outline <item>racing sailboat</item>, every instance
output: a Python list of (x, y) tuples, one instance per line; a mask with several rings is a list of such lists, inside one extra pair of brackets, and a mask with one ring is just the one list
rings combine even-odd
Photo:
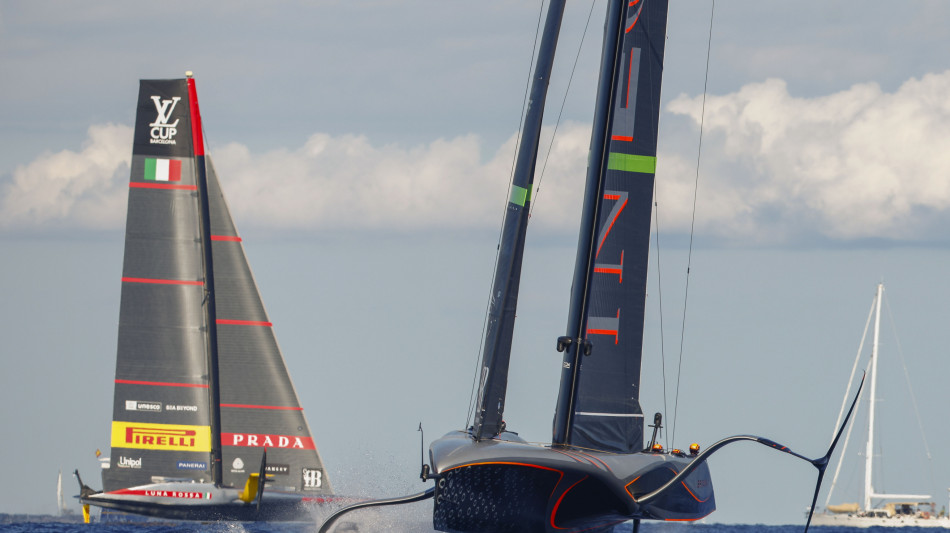
[(819, 484), (834, 444), (824, 457), (810, 460), (771, 440), (746, 434), (716, 442), (701, 453), (697, 444), (687, 450), (665, 450), (655, 440), (663, 418), (655, 414), (652, 438), (645, 444), (643, 413), (638, 398), (662, 71), (668, 6), (668, 0), (609, 0), (597, 97), (582, 212), (567, 332), (556, 340), (557, 349), (564, 354), (551, 444), (529, 443), (507, 428), (503, 416), (522, 261), (544, 102), (566, 0), (551, 0), (546, 15), (498, 252), (481, 363), (473, 426), (446, 435), (430, 444), (428, 464), (422, 465), (422, 480), (435, 480), (435, 487), (411, 496), (360, 503), (338, 511), (325, 522), (322, 531), (327, 531), (335, 519), (356, 509), (434, 498), (433, 523), (436, 530), (454, 532), (517, 532), (602, 531), (627, 520), (699, 520), (716, 509), (707, 457), (730, 442), (754, 441), (808, 461), (819, 470)]
[(194, 78), (140, 81), (132, 157), (118, 336), (110, 459), (103, 464), (101, 493), (81, 484), (80, 499), (88, 515), (88, 506), (169, 519), (204, 520), (311, 520), (311, 502), (327, 501), (333, 492), (261, 299), (204, 141)]

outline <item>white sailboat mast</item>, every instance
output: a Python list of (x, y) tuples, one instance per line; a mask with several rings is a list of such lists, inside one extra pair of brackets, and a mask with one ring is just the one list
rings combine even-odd
[(878, 283), (875, 301), (875, 323), (873, 337), (871, 360), (871, 373), (869, 403), (869, 414), (868, 435), (866, 453), (864, 500), (864, 510), (868, 512), (871, 508), (871, 499), (873, 492), (872, 482), (874, 430), (877, 374), (880, 314), (883, 289), (883, 284)]

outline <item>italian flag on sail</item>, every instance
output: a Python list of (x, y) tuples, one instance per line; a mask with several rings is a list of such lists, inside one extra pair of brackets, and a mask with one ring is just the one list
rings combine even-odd
[(144, 168), (144, 179), (152, 181), (180, 181), (181, 177), (181, 160), (173, 159), (166, 159), (146, 158)]

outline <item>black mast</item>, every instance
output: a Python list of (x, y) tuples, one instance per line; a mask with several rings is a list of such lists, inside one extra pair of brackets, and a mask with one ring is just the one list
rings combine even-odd
[(519, 287), (525, 235), (527, 226), (544, 105), (566, 0), (552, 0), (547, 13), (531, 88), (516, 164), (495, 272), (480, 375), (479, 394), (476, 410), (473, 436), (478, 440), (494, 437), (501, 431), (513, 332)]
[(585, 353), (593, 350), (586, 340), (584, 319), (587, 310), (589, 281), (593, 273), (598, 229), (597, 224), (602, 201), (601, 178), (608, 156), (606, 148), (613, 118), (610, 112), (613, 100), (614, 80), (614, 66), (621, 51), (624, 17), (622, 17), (625, 0), (610, 0), (605, 24), (604, 49), (600, 71), (582, 216), (577, 251), (568, 321), (567, 335), (558, 340), (558, 351), (564, 351), (560, 389), (556, 408), (552, 444), (565, 445), (569, 442), (573, 421), (573, 405), (580, 373), (580, 357)]
[(200, 211), (201, 245), (204, 268), (205, 305), (208, 331), (208, 376), (210, 400), (211, 450), (212, 458), (212, 480), (215, 485), (221, 485), (223, 478), (221, 440), (220, 384), (218, 375), (217, 316), (215, 301), (213, 257), (211, 235), (211, 224), (206, 162), (203, 143), (203, 134), (194, 79), (189, 74), (187, 81), (196, 171), (196, 181)]

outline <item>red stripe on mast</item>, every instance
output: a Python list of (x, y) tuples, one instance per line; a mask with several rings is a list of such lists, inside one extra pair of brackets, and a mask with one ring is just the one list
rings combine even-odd
[(195, 83), (193, 78), (188, 77), (187, 82), (191, 120), (192, 137), (195, 157), (204, 156), (204, 151), (202, 130), (200, 114), (197, 97)]
[(211, 238), (212, 241), (223, 241), (242, 242), (241, 238), (237, 236), (232, 236), (212, 235)]

